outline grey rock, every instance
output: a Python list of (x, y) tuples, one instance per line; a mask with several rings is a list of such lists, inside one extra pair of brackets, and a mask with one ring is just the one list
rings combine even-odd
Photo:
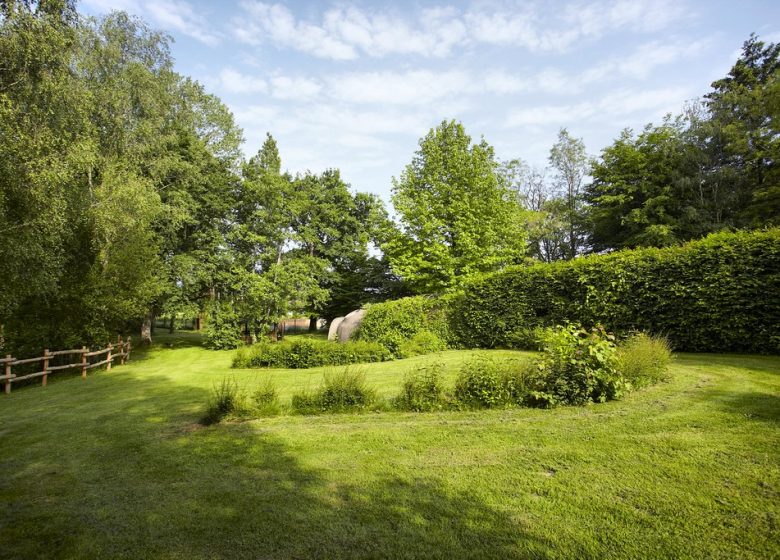
[(366, 311), (362, 309), (359, 309), (347, 314), (337, 327), (338, 341), (343, 343), (349, 340), (359, 327), (365, 315)]
[(333, 341), (338, 340), (338, 329), (340, 325), (344, 319), (344, 317), (337, 317), (331, 321), (329, 328), (328, 335), (328, 340)]

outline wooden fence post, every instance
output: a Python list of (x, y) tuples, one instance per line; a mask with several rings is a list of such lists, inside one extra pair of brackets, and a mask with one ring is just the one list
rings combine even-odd
[(124, 365), (125, 361), (125, 346), (123, 342), (122, 337), (120, 334), (118, 337), (118, 346), (120, 358), (120, 365)]
[(87, 347), (82, 345), (81, 356), (82, 378), (85, 379), (87, 378)]
[(12, 357), (9, 353), (7, 356), (6, 354), (5, 373), (5, 393), (10, 395), (11, 389), (11, 365)]
[(107, 371), (111, 371), (112, 359), (112, 351), (113, 345), (109, 342), (108, 346), (107, 361)]
[(45, 387), (47, 384), (47, 373), (49, 362), (49, 356), (48, 358), (49, 351), (48, 349), (44, 349), (43, 369), (42, 384)]
[(126, 342), (126, 346), (125, 350), (126, 354), (126, 361), (130, 361), (131, 343), (131, 338), (132, 337), (128, 336)]

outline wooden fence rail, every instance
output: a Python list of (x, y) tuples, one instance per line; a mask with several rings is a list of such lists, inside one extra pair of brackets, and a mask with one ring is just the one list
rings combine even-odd
[[(46, 386), (49, 374), (56, 371), (81, 368), (81, 375), (83, 379), (87, 379), (87, 370), (104, 365), (109, 371), (114, 360), (120, 360), (119, 365), (123, 364), (130, 359), (131, 348), (131, 340), (129, 336), (124, 342), (120, 335), (116, 344), (109, 343), (106, 348), (95, 351), (89, 351), (85, 345), (80, 349), (52, 351), (45, 349), (41, 357), (22, 359), (17, 359), (7, 354), (5, 358), (0, 358), (0, 368), (4, 373), (0, 378), (0, 382), (4, 383), (5, 394), (10, 394), (12, 383), (38, 377), (42, 377), (42, 386)], [(36, 362), (43, 362), (41, 371), (18, 376), (12, 373), (12, 367)], [(66, 355), (80, 355), (80, 361), (55, 366), (49, 365), (53, 357)], [(90, 363), (89, 357), (104, 355), (107, 357), (99, 362)]]

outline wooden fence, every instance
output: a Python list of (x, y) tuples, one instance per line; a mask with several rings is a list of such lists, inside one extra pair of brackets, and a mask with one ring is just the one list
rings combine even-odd
[[(44, 350), (43, 356), (25, 359), (17, 359), (7, 354), (5, 358), (0, 359), (0, 366), (4, 370), (4, 375), (0, 376), (0, 382), (4, 382), (4, 388), (6, 395), (11, 392), (12, 383), (38, 377), (42, 377), (42, 386), (46, 386), (49, 374), (58, 371), (70, 369), (81, 369), (81, 375), (84, 380), (87, 376), (87, 370), (105, 365), (107, 370), (110, 370), (114, 360), (119, 359), (121, 366), (130, 359), (131, 345), (130, 336), (124, 342), (120, 336), (116, 345), (110, 343), (103, 349), (90, 351), (85, 346), (80, 349), (54, 351)], [(42, 361), (42, 371), (16, 376), (12, 371), (13, 367)], [(59, 356), (75, 356), (80, 356), (80, 361), (54, 366), (49, 363)], [(105, 359), (92, 363), (89, 358), (106, 355)]]

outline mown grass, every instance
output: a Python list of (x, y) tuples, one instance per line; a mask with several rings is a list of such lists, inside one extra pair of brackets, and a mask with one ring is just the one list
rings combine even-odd
[[(273, 375), (283, 404), (294, 392), (318, 386), (324, 370), (230, 370), (231, 352), (211, 352), (195, 346), (196, 338), (164, 338), (158, 347), (109, 372), (18, 390), (0, 402), (0, 558), (21, 558), (772, 558), (780, 555), (777, 537), (780, 518), (780, 357), (685, 355), (674, 358), (671, 381), (632, 394), (621, 401), (581, 408), (492, 410), (473, 412), (400, 413), (394, 412), (313, 416), (284, 416), (204, 427), (198, 423), (212, 387), (229, 375), (249, 391)], [(364, 365), (366, 380), (383, 396), (395, 396), (408, 369), (431, 357)], [(445, 379), (450, 384), (472, 351), (447, 351), (433, 357), (445, 364)], [(493, 350), (489, 356), (520, 360), (522, 353)]]

